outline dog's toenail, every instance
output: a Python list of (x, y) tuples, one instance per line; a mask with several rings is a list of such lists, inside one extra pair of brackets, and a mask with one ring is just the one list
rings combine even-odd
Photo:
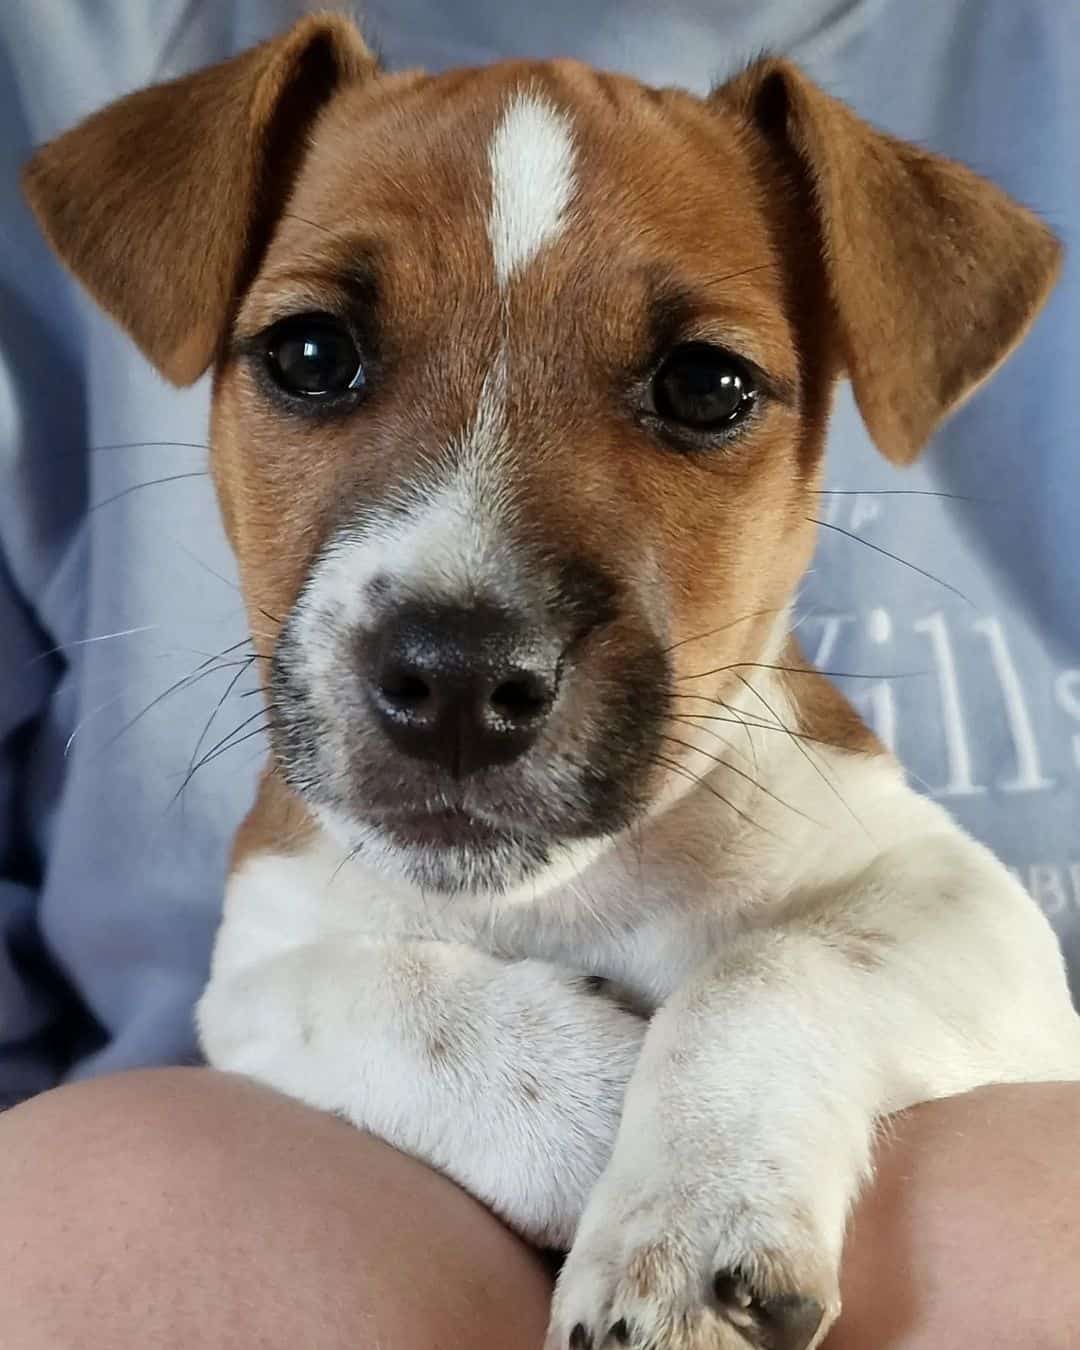
[(754, 1301), (750, 1286), (738, 1274), (728, 1271), (716, 1273), (713, 1283), (714, 1295), (728, 1313), (748, 1313)]
[(755, 1350), (805, 1350), (818, 1330), (824, 1313), (822, 1305), (815, 1299), (795, 1293), (764, 1298), (754, 1296), (751, 1286), (738, 1272), (723, 1271), (716, 1274), (713, 1283), (714, 1293), (726, 1317)]
[(621, 1318), (610, 1327), (609, 1336), (620, 1345), (627, 1345), (629, 1342), (629, 1329), (625, 1319)]
[(579, 1322), (572, 1329), (569, 1339), (569, 1350), (592, 1350), (593, 1340), (591, 1335), (583, 1324)]
[(796, 1294), (789, 1294), (761, 1300), (754, 1304), (763, 1327), (767, 1328), (768, 1338), (765, 1343), (772, 1350), (804, 1350), (812, 1341), (821, 1323), (824, 1313), (823, 1305), (814, 1298)]

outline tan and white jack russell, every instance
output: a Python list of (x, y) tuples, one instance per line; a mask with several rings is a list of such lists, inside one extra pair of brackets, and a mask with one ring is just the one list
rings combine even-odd
[(223, 65), (124, 98), (40, 150), (24, 176), (29, 199), (59, 255), (167, 378), (184, 385), (213, 368), (212, 468), (265, 675), (273, 754), (236, 845), (211, 980), (197, 1014), (207, 1058), (344, 1117), (449, 1174), (534, 1243), (569, 1248), (553, 1310), (550, 1348), (816, 1347), (836, 1317), (845, 1219), (870, 1170), (876, 1122), (907, 1105), (992, 1082), (1080, 1077), (1080, 1032), (1054, 936), (1035, 904), (995, 859), (922, 796), (790, 637), (789, 607), (812, 548), (827, 415), (837, 378), (847, 375), (872, 438), (890, 460), (905, 462), (1020, 340), (1054, 283), (1060, 248), (1036, 218), (966, 169), (873, 130), (784, 61), (764, 59), (705, 99), (562, 62), (384, 75), (347, 19), (322, 15)]

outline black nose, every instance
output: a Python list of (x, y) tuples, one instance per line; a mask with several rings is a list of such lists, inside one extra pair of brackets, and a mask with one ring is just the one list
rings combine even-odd
[(443, 609), (398, 611), (367, 639), (370, 700), (387, 734), (400, 750), (415, 758), (436, 761), (457, 778), (510, 761), (524, 753), (536, 740), (552, 708), (557, 693), (559, 644), (527, 629), (499, 610)]

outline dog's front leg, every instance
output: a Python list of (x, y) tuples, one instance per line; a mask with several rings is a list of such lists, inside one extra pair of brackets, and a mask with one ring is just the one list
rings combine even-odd
[(860, 1183), (869, 1175), (875, 1120), (908, 1104), (998, 1079), (1078, 1076), (1080, 1041), (1052, 934), (1032, 903), (1000, 868), (963, 839), (928, 839), (881, 858), (840, 892), (795, 900), (786, 923), (745, 933), (704, 965), (655, 1017), (631, 1084), (612, 1162), (592, 1196), (558, 1289), (548, 1350), (631, 1346), (638, 1350), (801, 1350), (819, 1343), (839, 1311), (839, 1267), (847, 1215)]
[(645, 1022), (593, 989), (589, 982), (538, 961), (504, 962), (466, 946), (433, 941), (382, 942), (357, 938), (317, 942), (233, 963), (230, 953), (257, 946), (230, 931), (227, 920), (212, 979), (197, 1011), (201, 1037), (209, 1061), (217, 1067), (247, 1074), (314, 1106), (335, 1112), (451, 1176), (533, 1242), (554, 1247), (568, 1247), (590, 1191), (611, 1154), (624, 1094), (643, 1036)]

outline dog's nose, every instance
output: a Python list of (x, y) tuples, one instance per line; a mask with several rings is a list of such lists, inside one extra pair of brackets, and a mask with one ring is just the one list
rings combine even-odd
[(554, 704), (558, 683), (560, 646), (498, 610), (441, 609), (398, 613), (386, 621), (368, 640), (369, 696), (379, 721), (394, 744), (408, 756), (437, 762), (457, 778), (516, 759), (535, 742)]

